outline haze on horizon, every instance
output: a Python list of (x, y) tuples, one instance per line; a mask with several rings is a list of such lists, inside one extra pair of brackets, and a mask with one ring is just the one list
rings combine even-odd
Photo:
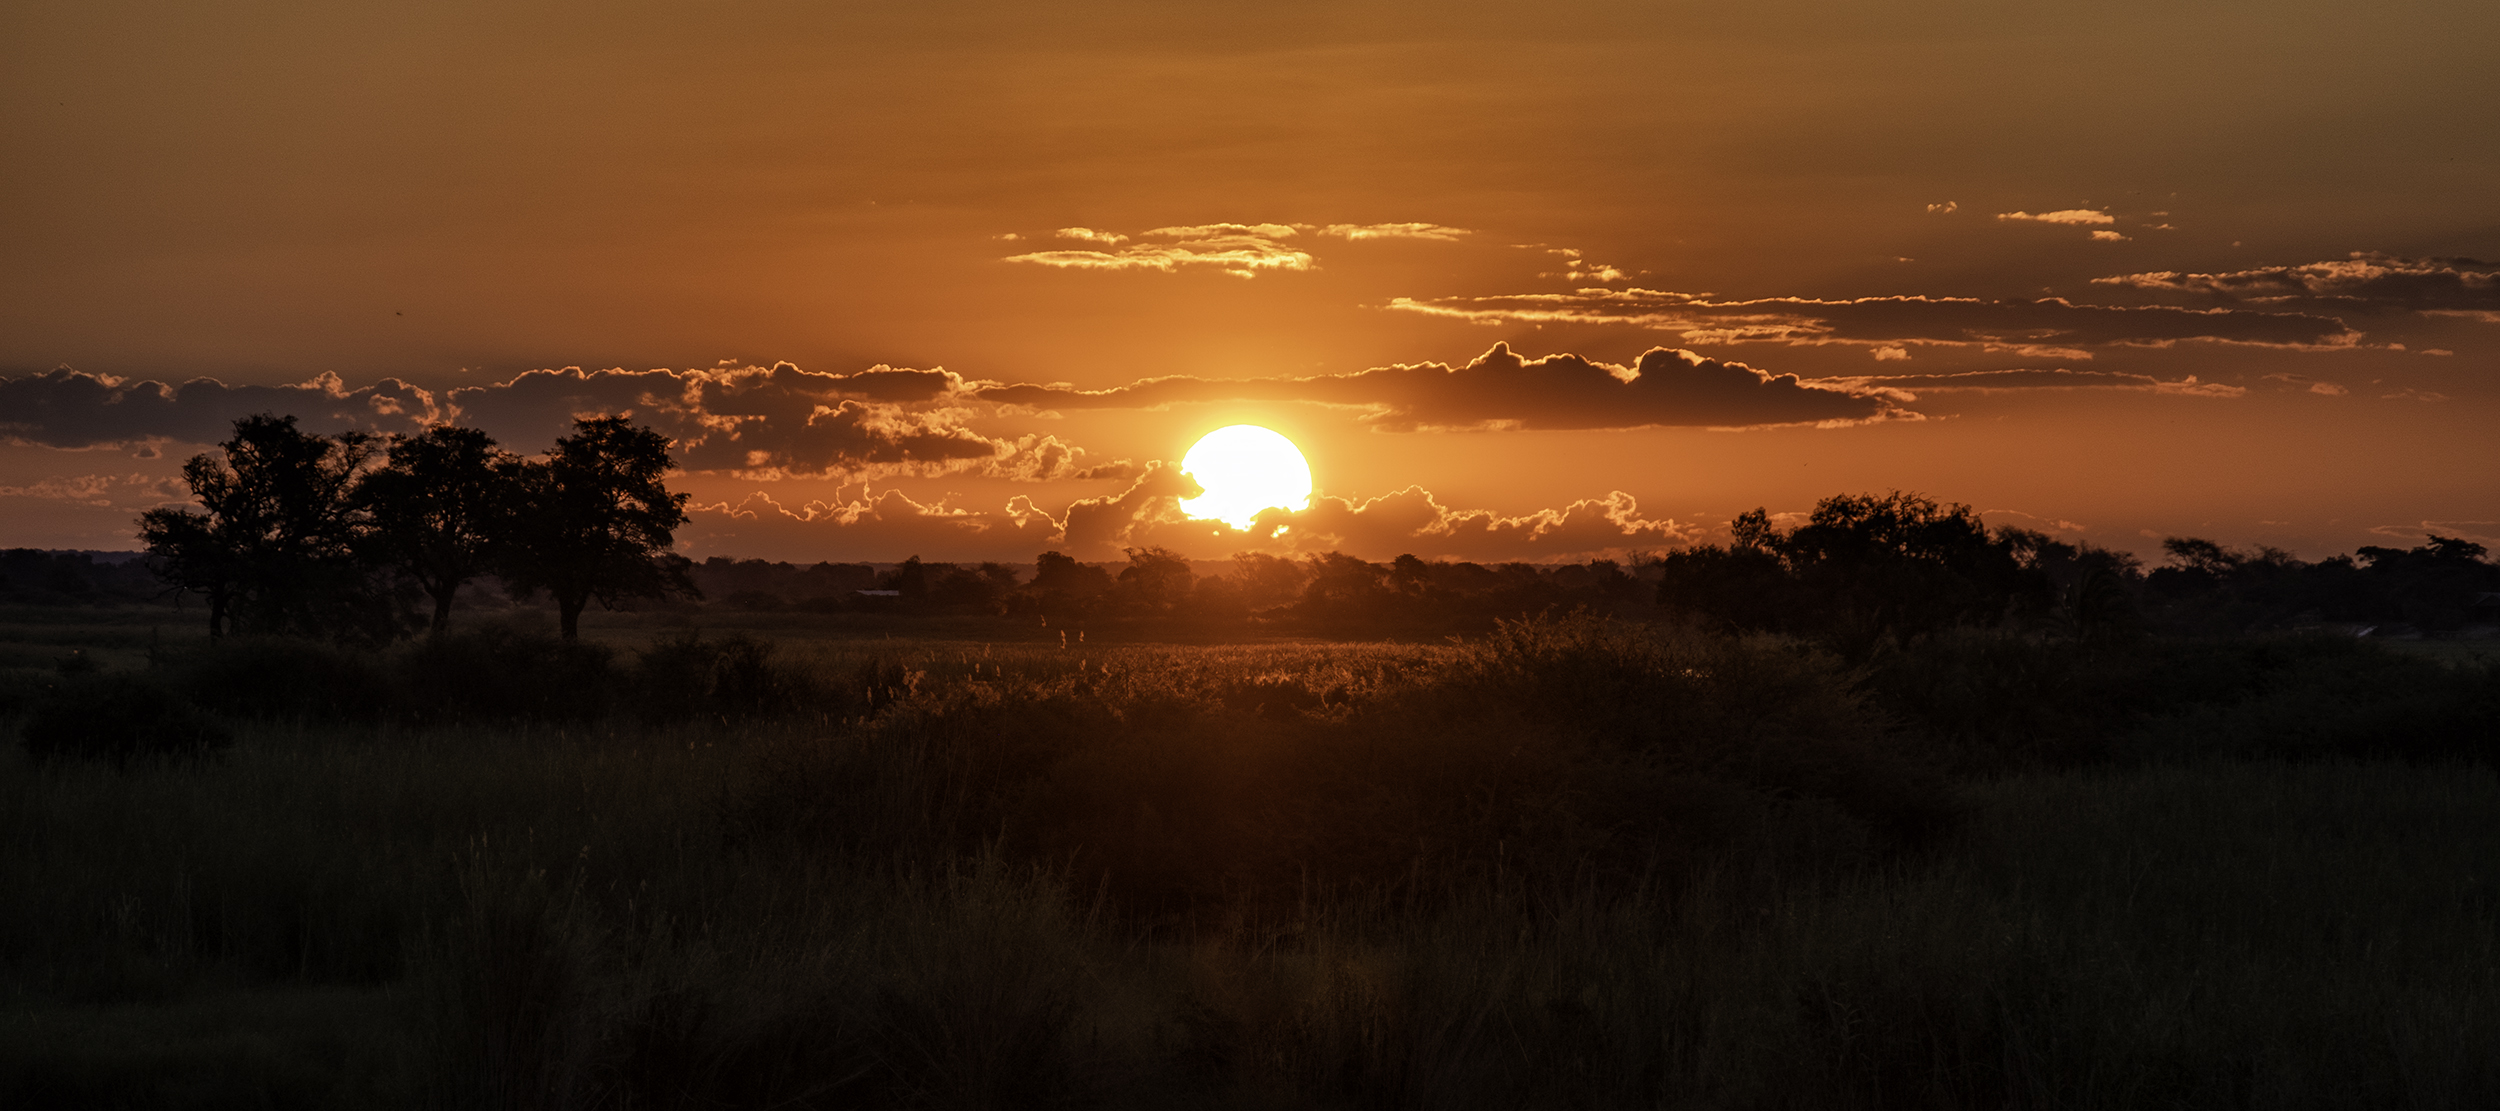
[[(16, 5), (0, 15), (0, 244), (0, 546), (128, 549), (137, 512), (181, 497), (177, 468), (247, 412), (292, 412), (322, 431), (460, 419), (534, 453), (583, 413), (626, 413), (675, 437), (696, 519), (680, 536), (688, 553), (802, 560), (1023, 559), (1052, 546), (1094, 560), (1149, 542), (1208, 559), (1247, 549), (1486, 559), (1587, 558), (1709, 539), (1747, 508), (1798, 514), (1829, 493), (1906, 489), (1973, 505), (1991, 520), (2142, 552), (2173, 534), (2322, 555), (2439, 532), (2500, 545), (2500, 71), (2500, 8), (2451, 0), (2367, 10), (2323, 3), (2110, 4), (2082, 11), (1983, 4), (1271, 4), (1232, 13), (1149, 5), (658, 5)], [(1308, 456), (1319, 494), (1282, 535), (1256, 536), (1179, 517), (1176, 460), (1205, 431), (1248, 422), (1285, 432)]]

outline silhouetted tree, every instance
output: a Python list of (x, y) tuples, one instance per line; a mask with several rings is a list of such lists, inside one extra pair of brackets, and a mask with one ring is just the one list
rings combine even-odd
[(185, 463), (183, 476), (205, 513), (172, 507), (147, 511), (140, 516), (141, 533), (164, 579), (209, 597), (212, 638), (222, 637), (230, 625), (256, 632), (297, 633), (348, 638), (379, 638), (391, 635), (394, 621), (387, 598), (377, 591), (355, 553), (362, 519), (349, 494), (373, 455), (372, 437), (353, 431), (334, 438), (300, 431), (294, 418), (264, 413), (236, 420), (233, 437), (220, 445), (223, 458), (203, 453)]
[(1292, 603), (1299, 597), (1309, 576), (1307, 569), (1297, 561), (1260, 553), (1240, 553), (1233, 556), (1234, 568), (1229, 577), (1237, 583), (1241, 603), (1253, 610), (1264, 609)]
[(1111, 590), (1114, 581), (1104, 568), (1082, 564), (1072, 557), (1054, 551), (1042, 553), (1036, 560), (1036, 574), (1028, 589), (1046, 616), (1075, 617), (1088, 612), (1102, 596)]
[(2136, 590), (2143, 576), (2137, 557), (2086, 543), (2072, 544), (2035, 530), (2005, 527), (1996, 530), (1996, 538), (2021, 566), (2045, 581), (2048, 593), (2030, 592), (2017, 598), (2018, 603), (2027, 603), (2026, 615), (2038, 619), (2051, 628), (2083, 641), (2107, 640), (2137, 631)]
[(1296, 608), (1306, 619), (1332, 624), (1379, 620), (1393, 596), (1384, 581), (1387, 569), (1341, 552), (1317, 553), (1307, 558), (1308, 578)]
[(1169, 613), (1190, 596), (1194, 577), (1190, 564), (1183, 556), (1159, 547), (1126, 549), (1131, 564), (1117, 575), (1118, 586), (1129, 605), (1149, 613)]
[(568, 641), (578, 639), (578, 618), (591, 600), (611, 608), (620, 600), (637, 597), (699, 596), (687, 573), (690, 561), (669, 551), (674, 529), (687, 521), (683, 507), (689, 496), (668, 491), (662, 479), (675, 464), (668, 454), (668, 438), (615, 416), (576, 421), (576, 434), (559, 439), (548, 455), (512, 466), (514, 507), (497, 563), (502, 578), (524, 593), (544, 589), (557, 600), (561, 634)]
[(930, 587), (930, 600), (936, 605), (954, 610), (995, 613), (1001, 609), (1003, 601), (1017, 589), (1017, 574), (1014, 568), (994, 562), (984, 562), (971, 568), (948, 565), (945, 573), (937, 577)]
[(364, 475), (354, 497), (367, 516), (368, 524), (362, 543), (369, 557), (412, 578), (435, 603), (430, 628), (437, 635), (447, 629), (454, 598), (460, 587), (492, 570), (496, 547), (513, 506), (514, 458), (481, 430), (442, 425), (414, 436), (393, 436), (383, 466)]
[(2425, 544), (2408, 550), (2368, 545), (2355, 551), (2371, 593), (2375, 618), (2398, 619), (2427, 628), (2452, 628), (2467, 621), (2481, 595), (2500, 590), (2500, 566), (2487, 561), (2485, 546), (2464, 539), (2428, 534)]
[(2048, 596), (2047, 580), (2016, 557), (2014, 541), (1991, 534), (1968, 505), (1942, 505), (1924, 496), (1895, 492), (1885, 495), (1839, 495), (1821, 500), (1805, 524), (1782, 534), (1760, 508), (1742, 515), (1731, 525), (1734, 542), (1728, 547), (1704, 546), (1663, 558), (1659, 602), (1734, 627), (1779, 629), (1823, 635), (1858, 653), (1890, 637), (1926, 633), (1954, 624), (1995, 624), (2012, 616), (2025, 598)]
[(879, 588), (896, 590), (904, 602), (914, 604), (925, 601), (929, 593), (930, 582), (933, 576), (941, 575), (954, 569), (952, 564), (925, 564), (917, 554), (908, 557), (891, 572), (879, 577)]

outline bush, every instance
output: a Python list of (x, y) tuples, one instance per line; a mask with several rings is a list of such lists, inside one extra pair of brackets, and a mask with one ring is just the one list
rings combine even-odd
[(2453, 668), (2342, 637), (2152, 639), (2098, 646), (2005, 633), (1961, 631), (1918, 641), (1872, 665), (1870, 687), (1877, 703), (1910, 730), (1928, 737), (1958, 770), (1978, 772), (2219, 755), (2240, 756), (2500, 760), (2500, 671), (2487, 667)]
[(1947, 827), (1958, 812), (1943, 783), (1856, 694), (1854, 673), (1829, 656), (1786, 641), (1691, 638), (1590, 618), (1508, 623), (1493, 637), (1402, 664), (1316, 660), (1284, 671), (1260, 662), (1185, 666), (1168, 654), (1113, 655), (1107, 667), (960, 683), (935, 681), (895, 660), (872, 660), (859, 671), (872, 716), (829, 739), (778, 748), (770, 769), (729, 805), (743, 836), (794, 834), (848, 847), (901, 848), (869, 825), (925, 830), (926, 847), (969, 852), (988, 846), (1056, 870), (1129, 911), (1156, 917), (1226, 907), (1270, 913), (1330, 890), (1433, 892), (1460, 878), (1500, 874), (1537, 883), (1636, 883), (1687, 874), (1728, 844), (1757, 841), (1785, 859), (1833, 862), (1920, 840)]
[(792, 712), (808, 702), (816, 686), (804, 672), (772, 663), (775, 644), (741, 633), (706, 641), (698, 631), (660, 640), (641, 653), (635, 668), (634, 695), (645, 716), (666, 721), (701, 716), (752, 717)]
[(407, 715), (422, 720), (586, 720), (609, 714), (620, 694), (621, 677), (616, 674), (611, 650), (600, 644), (564, 641), (553, 635), (507, 622), (493, 622), (471, 630), (430, 638), (408, 649), (399, 662), (396, 699)]
[(144, 759), (197, 757), (230, 747), (233, 738), (211, 718), (176, 693), (145, 677), (128, 674), (94, 674), (65, 679), (36, 701), (22, 731), (22, 744), (37, 761), (65, 758), (108, 760), (121, 767)]
[(375, 720), (387, 715), (393, 700), (392, 677), (382, 661), (370, 653), (300, 638), (234, 638), (184, 662), (177, 671), (181, 691), (198, 705), (220, 713), (247, 718), (302, 718), (326, 720)]

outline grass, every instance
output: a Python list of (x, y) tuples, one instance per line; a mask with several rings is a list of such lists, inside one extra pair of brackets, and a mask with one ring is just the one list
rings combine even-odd
[[(2500, 781), (2489, 764), (2171, 751), (2147, 761), (2025, 765), (1922, 781), (1917, 743), (1836, 664), (1783, 644), (1662, 640), (1545, 626), (1495, 644), (1174, 646), (785, 641), (773, 660), (818, 684), (816, 712), (433, 724), (241, 717), (221, 758), (113, 766), (0, 753), (0, 1052), (0, 1105), (179, 1107), (2471, 1107), (2500, 1105)], [(1828, 782), (1901, 776), (1884, 799)]]

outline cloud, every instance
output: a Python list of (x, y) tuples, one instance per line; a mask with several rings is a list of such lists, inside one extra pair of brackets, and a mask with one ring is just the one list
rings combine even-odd
[(1174, 508), (1172, 483), (1146, 480), (1125, 496), (1072, 506), (1066, 536), (1071, 554), (1115, 552), (1126, 546), (1158, 546), (1215, 556), (1250, 549), (1306, 554), (1338, 550), (1374, 561), (1411, 553), (1423, 558), (1485, 561), (1617, 558), (1691, 542), (1702, 530), (1673, 520), (1645, 518), (1632, 495), (1616, 490), (1603, 498), (1578, 500), (1563, 507), (1514, 516), (1483, 510), (1460, 510), (1441, 504), (1425, 487), (1413, 486), (1368, 500), (1319, 494), (1301, 511), (1269, 510), (1251, 530), (1238, 530), (1222, 522), (1188, 519)]
[(1902, 401), (1915, 401), (1922, 394), (1967, 392), (1992, 393), (2020, 390), (2110, 389), (2209, 397), (2240, 397), (2247, 392), (2244, 387), (2201, 381), (2193, 374), (2177, 380), (2164, 380), (2145, 374), (2054, 368), (1990, 370), (1929, 374), (1847, 376), (1807, 380), (1812, 384), (1866, 391), (1895, 391)]
[(1210, 559), (1252, 549), (1289, 554), (1340, 551), (1375, 560), (1411, 553), (1424, 557), (1478, 560), (1544, 560), (1613, 557), (1690, 542), (1701, 530), (1672, 520), (1645, 518), (1632, 495), (1622, 492), (1516, 516), (1447, 507), (1419, 485), (1367, 500), (1319, 494), (1304, 511), (1269, 510), (1252, 529), (1242, 531), (1220, 521), (1191, 520), (1176, 503), (1198, 489), (1172, 465), (1150, 461), (1135, 482), (1116, 495), (1074, 501), (1057, 521), (1056, 534), (1039, 531), (1048, 518), (1025, 502), (1025, 541), (1045, 542), (1082, 559), (1109, 559), (1129, 547), (1160, 546)]
[(1011, 442), (999, 441), (1006, 453), (993, 459), (982, 468), (984, 476), (1031, 482), (1048, 482), (1077, 475), (1082, 469), (1079, 464), (1084, 454), (1083, 449), (1068, 444), (1051, 435), (1027, 434)]
[(1330, 224), (1313, 229), (1318, 235), (1356, 241), (1375, 239), (1412, 239), (1447, 242), (1455, 242), (1461, 237), (1473, 234), (1472, 230), (1429, 223), (1407, 222), (1360, 225), (1348, 224)]
[(189, 500), (187, 490), (179, 479), (168, 476), (87, 474), (74, 476), (53, 476), (25, 485), (0, 485), (0, 496), (66, 502), (101, 507), (143, 508)]
[(1082, 468), (1076, 471), (1071, 477), (1077, 480), (1131, 480), (1143, 474), (1145, 466), (1128, 459), (1120, 459)]
[(1221, 223), (1153, 228), (1133, 236), (1083, 227), (1060, 228), (1055, 234), (1060, 238), (1095, 244), (1100, 249), (1065, 249), (1030, 252), (1006, 257), (1003, 261), (1077, 270), (1178, 272), (1185, 269), (1205, 268), (1248, 279), (1265, 272), (1307, 271), (1317, 266), (1314, 254), (1287, 241), (1304, 234), (1350, 241), (1401, 239), (1453, 242), (1472, 231), (1423, 221), (1367, 224), (1333, 224)]
[(1490, 324), (1523, 323), (1618, 324), (1678, 334), (1689, 343), (1858, 344), (1872, 346), (1920, 345), (1966, 347), (2045, 358), (2091, 358), (2088, 348), (2109, 345), (2160, 346), (2192, 341), (2298, 348), (2352, 347), (2360, 336), (2335, 318), (2300, 313), (2219, 308), (2085, 305), (2059, 298), (2019, 301), (1917, 296), (1893, 296), (1829, 300), (1788, 297), (1722, 302), (1700, 295), (1634, 288), (1622, 290), (1591, 288), (1566, 293), (1394, 299), (1390, 309)]
[(393, 379), (350, 391), (332, 374), (290, 387), (235, 386), (204, 378), (173, 386), (61, 370), (0, 381), (0, 437), (14, 443), (60, 448), (219, 442), (229, 436), (235, 418), (263, 411), (296, 415), (309, 431), (413, 432), (434, 423), (454, 422), (480, 428), (515, 450), (535, 451), (570, 431), (577, 417), (623, 415), (670, 437), (683, 467), (759, 479), (790, 477), (859, 479), (969, 471), (1013, 479), (1050, 482), (1086, 466), (1083, 450), (1052, 437), (996, 438), (966, 426), (979, 412), (968, 404), (969, 384), (952, 372), (876, 367), (850, 374), (818, 373), (781, 362), (771, 367), (728, 367), (681, 370), (535, 370), (501, 382), (434, 393)]
[(1045, 409), (1146, 409), (1186, 403), (1224, 401), (1298, 401), (1368, 410), (1365, 420), (1383, 430), (1506, 428), (1571, 430), (1668, 426), (1740, 427), (1791, 424), (1841, 424), (1910, 417), (1884, 397), (1800, 381), (1795, 375), (1774, 375), (1740, 363), (1709, 359), (1688, 351), (1654, 348), (1627, 368), (1564, 354), (1526, 360), (1499, 342), (1463, 368), (1436, 363), (1397, 365), (1341, 375), (1233, 380), (1173, 376), (1094, 392), (1061, 386), (985, 385), (976, 391), (980, 400)]
[(1378, 561), (1409, 553), (1426, 558), (1485, 561), (1617, 558), (1692, 542), (1704, 531), (1692, 524), (1643, 516), (1634, 497), (1622, 491), (1520, 515), (1448, 507), (1419, 485), (1369, 499), (1320, 495), (1303, 511), (1270, 510), (1250, 531), (1185, 517), (1176, 504), (1198, 488), (1168, 462), (1148, 461), (1131, 484), (1114, 495), (1076, 500), (1056, 517), (1021, 495), (996, 512), (921, 503), (896, 490), (870, 491), (790, 507), (760, 491), (738, 500), (691, 504), (690, 546), (699, 553), (744, 554), (767, 548), (813, 552), (821, 559), (887, 561), (915, 553), (931, 559), (1025, 561), (1051, 549), (1087, 560), (1116, 560), (1127, 547), (1161, 546), (1198, 558), (1220, 558), (1251, 550), (1288, 555), (1338, 551)]
[(2312, 306), (2365, 311), (2408, 311), (2500, 321), (2500, 265), (2468, 258), (2406, 258), (2378, 253), (2354, 252), (2348, 259), (2216, 273), (2146, 272), (2093, 279), (2098, 284), (2147, 291), (2196, 296), (2212, 302)]
[(856, 496), (787, 506), (760, 490), (739, 500), (689, 504), (689, 535), (697, 547), (718, 554), (749, 554), (765, 546), (798, 547), (821, 553), (817, 558), (838, 561), (889, 561), (920, 552), (941, 560), (976, 559), (1026, 560), (1058, 544), (1059, 524), (1019, 495), (1000, 512), (966, 511), (940, 503), (923, 504), (894, 489), (876, 493), (863, 486)]
[(1886, 361), (1907, 360), (1911, 358), (1911, 354), (1906, 348), (1898, 346), (1881, 346), (1873, 349), (1872, 354), (1873, 358), (1878, 361)]
[(2036, 213), (2017, 211), (1997, 214), (1995, 218), (2001, 221), (2025, 221), (2064, 225), (2106, 225), (2115, 223), (2114, 217), (2107, 213), (2092, 209), (2070, 209)]
[(584, 371), (579, 368), (530, 371), (503, 383), (458, 389), (446, 395), (454, 418), (518, 447), (534, 446), (566, 433), (575, 418), (594, 415), (624, 415), (671, 437), (682, 464), (690, 470), (732, 472), (752, 477), (881, 477), (975, 467), (1012, 458), (1018, 443), (988, 438), (963, 426), (971, 414), (957, 405), (966, 383), (952, 372), (876, 367), (850, 374), (810, 372), (785, 362), (769, 367)]
[(1958, 211), (1958, 203), (1950, 201), (1939, 203), (1930, 203), (1925, 206), (1926, 212), (1930, 214), (1950, 214)]
[(1645, 519), (1632, 495), (1617, 490), (1600, 499), (1582, 499), (1562, 507), (1511, 517), (1484, 510), (1457, 510), (1443, 505), (1419, 485), (1363, 502), (1327, 497), (1315, 499), (1312, 508), (1292, 515), (1288, 538), (1299, 532), (1303, 550), (1344, 550), (1377, 558), (1408, 552), (1430, 559), (1535, 560), (1621, 558), (1635, 551), (1654, 551), (1692, 541), (1701, 529), (1669, 519)]
[(2298, 388), (2313, 394), (2338, 397), (2347, 395), (2350, 391), (2345, 387), (2335, 383), (2312, 379), (2301, 375), (2286, 373), (2276, 373), (2263, 376), (2264, 380), (2283, 383), (2287, 386)]
[(2090, 233), (2090, 237), (2095, 241), (2110, 242), (2120, 242), (2129, 241), (2130, 237), (2113, 230), (2095, 230)]
[(2461, 538), (2493, 546), (2500, 546), (2500, 520), (2424, 520), (2412, 525), (2378, 525), (2368, 529), (2370, 533), (2402, 540), (2414, 545), (2423, 544), (2432, 533), (2445, 537)]
[(1128, 236), (1082, 227), (1059, 228), (1054, 234), (1059, 238), (1098, 243), (1108, 246), (1115, 246), (1128, 240)]
[(1624, 280), (1632, 275), (1628, 272), (1608, 264), (1586, 262), (1581, 250), (1569, 248), (1547, 248), (1545, 252), (1565, 259), (1566, 269), (1559, 273), (1541, 273), (1538, 277), (1559, 277), (1572, 281), (1610, 282)]
[(1140, 239), (1157, 241), (1121, 246), (1129, 237), (1080, 228), (1062, 229), (1060, 236), (1103, 244), (1111, 250), (1051, 250), (1008, 256), (1004, 261), (1070, 269), (1112, 271), (1144, 270), (1171, 273), (1187, 268), (1211, 268), (1246, 279), (1264, 271), (1307, 271), (1315, 265), (1314, 255), (1281, 242), (1297, 234), (1294, 228), (1284, 225), (1217, 224), (1158, 228), (1140, 234)]
[(262, 411), (297, 415), (305, 428), (326, 433), (357, 429), (380, 432), (415, 431), (439, 416), (438, 400), (432, 392), (389, 377), (371, 386), (349, 390), (335, 374), (325, 374), (300, 384), (276, 386), (230, 385), (211, 378), (197, 378), (175, 385), (157, 381), (136, 381), (61, 368), (42, 374), (0, 379), (0, 440), (15, 444), (72, 449), (106, 448), (166, 442), (213, 443), (229, 437), (234, 419)]

